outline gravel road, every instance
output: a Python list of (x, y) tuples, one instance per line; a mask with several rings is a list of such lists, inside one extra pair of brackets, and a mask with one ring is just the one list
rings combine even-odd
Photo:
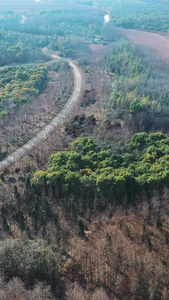
[[(34, 148), (41, 143), (47, 139), (57, 128), (65, 119), (72, 115), (75, 110), (75, 109), (80, 101), (84, 88), (84, 84), (83, 77), (81, 74), (80, 70), (76, 65), (75, 63), (70, 60), (68, 60), (69, 63), (72, 68), (74, 77), (74, 85), (73, 92), (71, 96), (64, 107), (56, 117), (47, 125), (40, 131), (30, 140), (21, 147), (19, 148), (2, 161), (0, 163), (0, 172), (4, 169), (9, 167), (14, 164), (29, 153)], [(59, 56), (53, 55), (50, 56), (54, 59), (57, 59), (58, 57)]]

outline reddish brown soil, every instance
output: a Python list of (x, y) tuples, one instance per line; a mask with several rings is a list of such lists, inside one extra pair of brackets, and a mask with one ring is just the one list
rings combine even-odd
[(105, 51), (106, 47), (105, 45), (97, 44), (91, 44), (90, 46), (90, 50), (95, 53), (99, 53), (103, 51)]
[(151, 49), (155, 50), (158, 54), (165, 58), (168, 58), (169, 60), (169, 37), (158, 33), (147, 32), (143, 31), (126, 29), (122, 29), (122, 31), (128, 39), (132, 40), (134, 42), (144, 46), (150, 49)]
[(90, 47), (89, 45), (92, 54), (91, 56), (91, 60), (94, 61), (99, 61), (97, 60), (101, 59), (107, 54), (108, 50), (108, 46), (103, 45), (99, 44), (90, 44)]

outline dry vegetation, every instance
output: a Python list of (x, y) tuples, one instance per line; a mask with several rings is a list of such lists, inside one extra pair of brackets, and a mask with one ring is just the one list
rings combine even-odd
[[(85, 89), (83, 97), (70, 118), (64, 121), (50, 137), (30, 153), (8, 169), (0, 173), (0, 200), (1, 204), (0, 222), (1, 226), (0, 233), (0, 299), (7, 300), (28, 300), (32, 299), (55, 300), (67, 299), (76, 300), (169, 300), (169, 232), (168, 203), (169, 191), (166, 186), (158, 189), (146, 188), (146, 183), (141, 194), (133, 194), (131, 202), (127, 202), (126, 197), (120, 202), (114, 200), (114, 191), (109, 195), (101, 197), (101, 191), (94, 186), (94, 171), (85, 166), (83, 179), (85, 186), (86, 174), (92, 175), (81, 196), (73, 176), (73, 172), (79, 173), (73, 160), (79, 158), (72, 149), (72, 162), (68, 162), (70, 169), (65, 176), (68, 180), (62, 189), (63, 174), (52, 163), (47, 182), (36, 184), (30, 180), (36, 170), (39, 175), (43, 174), (47, 167), (47, 160), (50, 155), (59, 151), (68, 152), (68, 147), (75, 137), (84, 136), (91, 136), (100, 141), (103, 147), (103, 152), (109, 148), (110, 152), (121, 155), (126, 139), (131, 137), (135, 129), (121, 117), (115, 118), (112, 98), (110, 96), (114, 90), (114, 83), (117, 74), (110, 69), (109, 55), (112, 49), (110, 44), (104, 45), (90, 43), (90, 56), (80, 62), (76, 59), (85, 74)], [(40, 95), (24, 106), (20, 112), (12, 116), (10, 120), (4, 119), (0, 128), (0, 137), (1, 159), (33, 137), (44, 126), (62, 109), (72, 92), (73, 86), (73, 78), (72, 71), (64, 63), (58, 71), (48, 71), (48, 84)], [(168, 37), (146, 32), (131, 31), (124, 31), (128, 38), (140, 44), (152, 48), (168, 59)], [(120, 73), (122, 64), (138, 68), (140, 61), (134, 60), (130, 49), (125, 54), (122, 50), (122, 59), (127, 57), (130, 61), (121, 60), (119, 66), (119, 77), (124, 75)], [(113, 186), (118, 182), (121, 195), (124, 186), (118, 173)], [(148, 152), (150, 160), (155, 158), (157, 150), (152, 145), (152, 151)], [(129, 89), (129, 99), (136, 96)], [(77, 194), (71, 192), (71, 179), (72, 189), (77, 187)], [(160, 168), (156, 163), (156, 173), (160, 172), (161, 163)], [(89, 160), (92, 156), (91, 152), (85, 160)], [(127, 152), (126, 159), (130, 159), (130, 153)], [(136, 164), (133, 158), (131, 168)], [(106, 184), (106, 170), (103, 178)], [(85, 198), (86, 190), (90, 194)], [(152, 182), (155, 182), (152, 171)], [(168, 161), (167, 150), (165, 160)], [(132, 117), (132, 112), (126, 116)], [(111, 109), (112, 120), (109, 113)], [(60, 192), (65, 195), (58, 196)]]
[[(44, 125), (48, 123), (63, 106), (72, 92), (73, 84), (72, 71), (62, 69), (58, 72), (49, 72), (49, 79), (48, 86), (45, 91), (40, 94), (37, 98), (26, 104), (22, 111), (11, 120), (10, 123), (6, 122), (1, 128), (2, 144), (6, 146), (2, 146), (2, 151), (6, 155), (20, 146), (41, 129)], [(112, 89), (111, 85), (113, 78), (109, 71), (105, 71), (105, 66), (104, 57), (109, 51), (109, 47), (96, 45), (91, 45), (92, 54), (87, 66), (82, 66), (85, 76), (85, 84), (86, 88), (81, 103), (81, 107), (77, 106), (76, 111), (73, 115), (81, 115), (85, 114), (90, 119), (90, 115), (94, 114), (97, 126), (95, 126), (89, 121), (83, 129), (77, 128), (77, 135), (83, 134), (87, 135), (91, 133), (95, 135), (100, 135), (100, 138), (108, 133), (106, 126), (103, 123), (103, 127), (100, 131), (100, 125), (106, 113), (106, 102)], [(65, 136), (64, 127), (64, 122), (44, 143), (40, 145), (24, 158), (18, 162), (8, 170), (5, 171), (5, 183), (8, 184), (1, 187), (1, 200), (3, 203), (3, 199), (7, 199), (7, 193), (9, 196), (13, 190), (13, 186), (17, 183), (19, 186), (23, 186), (28, 175), (36, 170), (45, 168), (47, 160), (50, 155), (67, 147), (73, 137), (69, 136)], [(124, 129), (111, 128), (121, 138)], [(70, 115), (70, 121), (65, 119), (65, 124), (69, 124), (72, 119)]]
[[(86, 231), (86, 240), (82, 240), (75, 236), (69, 239), (70, 247), (70, 253), (81, 266), (86, 282), (86, 284), (89, 290), (97, 286), (104, 286), (111, 296), (110, 299), (118, 295), (119, 299), (152, 299), (168, 299), (169, 294), (165, 287), (168, 283), (168, 264), (167, 264), (169, 252), (168, 251), (168, 240), (166, 237), (168, 233), (165, 228), (166, 220), (164, 217), (164, 227), (156, 227), (157, 220), (155, 216), (148, 222), (148, 207), (145, 202), (140, 209), (139, 214), (128, 210), (126, 214), (120, 209), (113, 213), (113, 217), (106, 215), (100, 215), (85, 223)], [(85, 300), (85, 291), (83, 294)]]
[(30, 139), (41, 129), (54, 118), (57, 114), (63, 107), (67, 101), (71, 94), (73, 89), (73, 77), (71, 69), (64, 69), (64, 62), (62, 67), (61, 67), (59, 72), (49, 71), (48, 74), (48, 84), (44, 91), (37, 97), (33, 99), (28, 103), (24, 105), (18, 113), (12, 115), (10, 119), (5, 120), (1, 123), (0, 134), (0, 138), (1, 156), (3, 157), (7, 155), (15, 150), (20, 147)]
[(153, 50), (159, 55), (160, 55), (165, 58), (169, 59), (169, 36), (168, 38), (167, 34), (158, 34), (158, 33), (142, 31), (129, 29), (121, 29), (124, 34), (127, 38), (131, 40), (135, 43), (137, 43), (145, 47)]

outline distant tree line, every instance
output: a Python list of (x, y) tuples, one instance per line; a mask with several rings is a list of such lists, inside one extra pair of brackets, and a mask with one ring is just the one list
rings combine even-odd
[(97, 26), (99, 31), (103, 25), (104, 19), (104, 12), (97, 10), (90, 10), (86, 12), (86, 10), (66, 10), (66, 7), (65, 10), (53, 10), (25, 12), (24, 15), (25, 19), (22, 23), (22, 15), (14, 12), (1, 12), (1, 20), (0, 29), (5, 30), (12, 30), (18, 32), (31, 34), (38, 35), (44, 35), (51, 36), (49, 35), (66, 36), (74, 35), (81, 36), (89, 36), (89, 29), (91, 25), (95, 26), (92, 31), (92, 35)]

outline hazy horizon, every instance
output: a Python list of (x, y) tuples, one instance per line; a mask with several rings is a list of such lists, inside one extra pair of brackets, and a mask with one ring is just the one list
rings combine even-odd
[(66, 2), (58, 0), (59, 1), (51, 0), (24, 0), (26, 1), (18, 0), (12, 0), (14, 1), (8, 0), (0, 0), (0, 10), (18, 10), (27, 9), (25, 10), (32, 9), (54, 9), (58, 7), (58, 6), (62, 8), (63, 7), (66, 5), (66, 8), (69, 8), (69, 6), (75, 5), (79, 7), (80, 6), (84, 7), (83, 6), (85, 5), (78, 4), (74, 1), (71, 0)]

